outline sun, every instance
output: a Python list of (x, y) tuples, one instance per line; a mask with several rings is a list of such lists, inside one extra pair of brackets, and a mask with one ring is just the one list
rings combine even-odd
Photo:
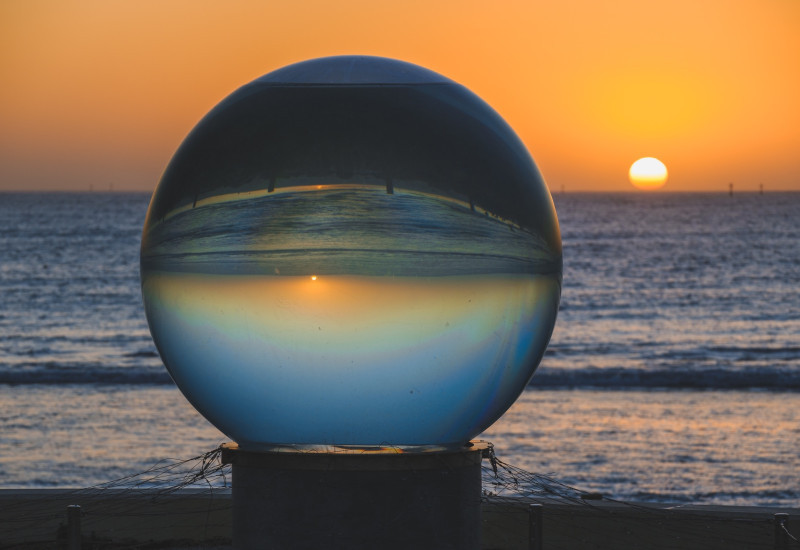
[(652, 190), (660, 188), (666, 183), (668, 176), (667, 167), (659, 160), (652, 157), (644, 157), (634, 162), (629, 169), (629, 179), (633, 185), (640, 189), (647, 190)]

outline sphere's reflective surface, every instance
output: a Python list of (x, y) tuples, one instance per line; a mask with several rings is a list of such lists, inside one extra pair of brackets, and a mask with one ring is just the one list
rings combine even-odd
[(518, 397), (540, 361), (554, 325), (560, 295), (561, 247), (557, 220), (549, 192), (524, 146), (496, 113), (467, 89), (420, 67), (382, 58), (337, 56), (293, 65), (256, 80), (228, 96), (197, 125), (175, 154), (153, 196), (144, 227), (141, 258), (143, 298), (152, 335), (167, 368), (184, 395), (208, 420), (247, 450), (279, 445), (461, 445), (493, 423)]

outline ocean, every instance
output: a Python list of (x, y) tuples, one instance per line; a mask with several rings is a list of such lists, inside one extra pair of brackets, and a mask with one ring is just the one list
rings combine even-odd
[[(554, 195), (563, 239), (564, 269), (560, 309), (549, 347), (528, 388), (502, 418), (478, 437), (493, 442), (499, 459), (532, 472), (548, 474), (569, 485), (620, 500), (712, 504), (800, 506), (800, 339), (800, 193), (728, 194), (563, 193)], [(228, 439), (191, 408), (167, 374), (150, 336), (143, 309), (139, 273), (139, 247), (149, 193), (1, 193), (0, 202), (0, 488), (87, 487), (144, 471), (165, 458), (185, 459), (209, 451)]]

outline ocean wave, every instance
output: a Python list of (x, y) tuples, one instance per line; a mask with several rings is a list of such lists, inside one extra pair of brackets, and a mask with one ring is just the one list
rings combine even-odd
[[(551, 389), (668, 390), (727, 390), (800, 391), (800, 370), (765, 368), (738, 370), (714, 368), (692, 370), (678, 369), (651, 369), (591, 368), (580, 369), (541, 368), (535, 373), (528, 387), (534, 389)], [(17, 365), (13, 368), (0, 369), (0, 384), (15, 385), (81, 384), (92, 385), (173, 385), (172, 380), (166, 369), (154, 367), (90, 367), (48, 363), (43, 364)]]
[(714, 368), (689, 370), (683, 369), (632, 369), (610, 368), (560, 369), (542, 368), (536, 372), (529, 384), (531, 388), (555, 389), (560, 388), (641, 389), (668, 389), (743, 390), (750, 389), (776, 391), (800, 391), (800, 370), (794, 370), (775, 368), (764, 368), (737, 370)]
[(26, 366), (0, 370), (0, 384), (13, 385), (65, 385), (70, 384), (85, 385), (173, 385), (173, 381), (167, 371), (162, 368), (112, 367), (100, 367), (86, 368), (53, 364)]

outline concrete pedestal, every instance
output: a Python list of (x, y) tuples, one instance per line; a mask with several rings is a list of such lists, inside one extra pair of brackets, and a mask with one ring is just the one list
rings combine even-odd
[(272, 452), (254, 452), (241, 450), (234, 444), (224, 445), (222, 459), (232, 465), (233, 519), (233, 543), (237, 550), (265, 549), (339, 549), (394, 548), (476, 550), (480, 548), (481, 502), (481, 458), (487, 447), (486, 443), (476, 442), (457, 450), (400, 452), (396, 449), (356, 449), (335, 447), (327, 450), (283, 450)]

